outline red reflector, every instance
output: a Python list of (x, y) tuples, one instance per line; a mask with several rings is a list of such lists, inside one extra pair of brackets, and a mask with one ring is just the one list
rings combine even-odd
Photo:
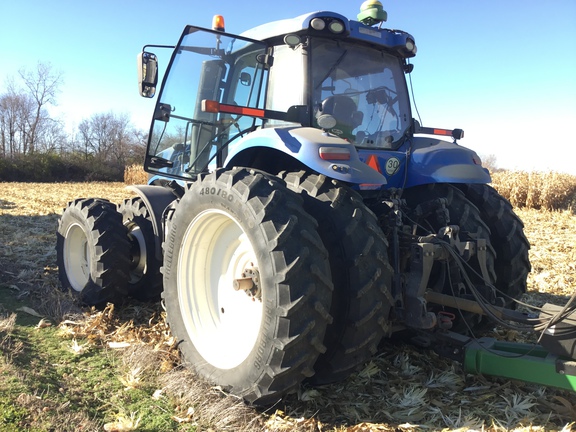
[(440, 135), (451, 136), (452, 132), (452, 130), (440, 129), (436, 129), (435, 127), (433, 134), (438, 135)]
[(228, 105), (220, 104), (220, 112), (228, 113), (233, 114), (237, 114), (255, 117), (264, 117), (264, 110), (260, 109), (232, 105)]
[(202, 111), (207, 112), (217, 113), (219, 112), (233, 114), (244, 115), (254, 117), (265, 118), (265, 111), (262, 109), (252, 108), (233, 105), (221, 104), (216, 101), (210, 100), (202, 100)]
[(372, 154), (373, 155), (369, 155), (368, 160), (367, 158), (366, 164), (375, 170), (381, 173), (382, 173), (378, 159), (376, 155)]
[(350, 160), (350, 150), (346, 148), (332, 147), (319, 147), (319, 155), (321, 159), (326, 160)]
[(220, 105), (217, 101), (209, 100), (202, 100), (202, 111), (206, 112), (217, 113), (220, 111)]

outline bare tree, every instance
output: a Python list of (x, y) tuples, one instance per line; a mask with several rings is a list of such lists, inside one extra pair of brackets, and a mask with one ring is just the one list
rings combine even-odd
[(92, 140), (91, 135), (92, 135), (90, 121), (87, 119), (83, 119), (78, 126), (78, 135), (79, 145), (86, 160), (90, 154), (93, 153), (91, 144)]
[(0, 139), (3, 156), (12, 156), (19, 153), (26, 153), (28, 149), (28, 143), (26, 139), (28, 119), (33, 109), (33, 104), (29, 96), (16, 90), (12, 83), (10, 83), (7, 92), (0, 96)]
[(93, 157), (108, 164), (118, 167), (143, 160), (145, 149), (145, 133), (133, 128), (127, 115), (110, 112), (95, 114), (81, 121), (74, 133), (69, 135), (65, 130), (63, 122), (50, 116), (47, 108), (51, 105), (55, 105), (62, 83), (62, 74), (55, 71), (49, 63), (39, 62), (34, 70), (21, 69), (16, 79), (11, 77), (6, 81), (5, 93), (0, 93), (0, 157), (10, 157), (35, 153), (45, 153), (56, 152), (62, 155), (68, 152), (81, 152), (86, 158)]
[(491, 154), (487, 155), (483, 155), (481, 156), (482, 164), (483, 167), (488, 169), (491, 172), (496, 172), (500, 169), (498, 169), (497, 158), (494, 154)]
[(132, 130), (133, 142), (129, 150), (129, 159), (128, 164), (144, 164), (147, 146), (148, 133), (137, 129)]
[[(51, 119), (46, 109), (48, 105), (54, 105), (62, 80), (62, 75), (53, 71), (51, 65), (39, 62), (35, 71), (30, 72), (25, 69), (19, 70), (19, 75), (24, 85), (23, 87), (18, 86), (12, 77), (7, 80), (7, 89), (5, 93), (0, 95), (0, 151), (3, 157), (19, 154), (26, 154), (35, 152), (37, 147), (44, 148), (51, 146), (50, 142), (56, 138), (52, 135), (56, 130), (54, 124), (55, 120)], [(41, 139), (48, 141), (41, 143)]]
[(56, 152), (62, 154), (66, 149), (69, 139), (62, 122), (55, 119), (49, 118), (47, 122), (44, 122), (42, 127), (37, 131), (36, 138), (36, 146), (35, 148), (37, 152), (48, 153), (52, 153)]
[(35, 71), (20, 70), (19, 74), (28, 90), (28, 94), (34, 102), (34, 111), (28, 118), (28, 126), (26, 135), (27, 147), (28, 152), (32, 154), (35, 150), (37, 136), (41, 126), (49, 117), (46, 110), (46, 105), (55, 105), (57, 96), (63, 81), (61, 72), (57, 72), (53, 71), (51, 64), (47, 63), (38, 62), (37, 66)]
[(141, 133), (132, 129), (128, 116), (124, 114), (116, 114), (112, 112), (106, 113), (98, 113), (93, 115), (87, 119), (83, 119), (78, 126), (79, 137), (85, 156), (92, 154), (100, 160), (113, 162), (124, 166), (128, 161), (133, 159), (133, 155), (141, 153)]

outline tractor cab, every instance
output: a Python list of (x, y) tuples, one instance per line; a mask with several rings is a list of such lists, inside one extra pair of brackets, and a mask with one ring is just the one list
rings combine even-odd
[[(366, 165), (355, 167), (359, 162), (355, 149), (397, 149), (402, 143), (412, 126), (409, 100), (404, 74), (411, 69), (406, 59), (414, 55), (416, 50), (413, 38), (405, 32), (380, 30), (367, 25), (373, 18), (364, 19), (365, 23), (353, 21), (333, 12), (317, 12), (292, 19), (269, 23), (239, 35), (225, 33), (223, 19), (218, 16), (212, 29), (190, 26), (186, 27), (168, 65), (158, 98), (150, 131), (145, 170), (154, 174), (184, 180), (193, 180), (200, 173), (238, 162), (239, 154), (254, 154), (254, 148), (262, 150), (260, 158), (270, 161), (282, 159), (284, 166), (290, 166), (287, 156), (321, 173), (337, 174), (365, 171)], [(144, 51), (139, 55), (141, 96), (154, 97), (156, 82), (156, 55)], [(385, 184), (385, 178), (374, 173), (368, 183)], [(268, 166), (247, 161), (245, 156), (241, 164), (268, 170)], [(324, 147), (311, 150), (310, 142)], [(347, 160), (348, 166), (333, 165)]]

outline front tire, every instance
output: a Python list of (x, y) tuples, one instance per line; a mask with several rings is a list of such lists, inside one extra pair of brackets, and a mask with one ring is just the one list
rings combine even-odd
[(326, 349), (322, 343), (327, 326), (331, 319), (329, 312), (332, 292), (327, 253), (316, 231), (316, 222), (303, 210), (301, 200), (280, 181), (263, 173), (236, 168), (232, 170), (218, 170), (195, 181), (184, 194), (167, 225), (167, 236), (164, 247), (164, 297), (168, 321), (185, 360), (201, 376), (253, 404), (266, 405), (276, 402), (285, 394), (296, 389), (300, 382), (314, 373), (313, 366), (319, 355)]
[(89, 199), (77, 199), (69, 203), (58, 222), (56, 250), (60, 281), (63, 289), (72, 291), (85, 305), (100, 306), (119, 300), (127, 294), (129, 267), (129, 244), (126, 229), (122, 223), (122, 217), (116, 210), (116, 206), (107, 200), (91, 198)]

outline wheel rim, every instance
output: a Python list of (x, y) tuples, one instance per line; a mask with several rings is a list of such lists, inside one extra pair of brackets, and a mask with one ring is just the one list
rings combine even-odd
[(129, 283), (134, 284), (141, 280), (147, 271), (147, 249), (144, 234), (139, 226), (133, 223), (127, 223), (126, 225), (128, 229), (128, 235), (131, 245), (131, 256), (130, 279)]
[(177, 280), (179, 303), (185, 326), (191, 341), (199, 353), (208, 362), (219, 369), (231, 369), (241, 364), (251, 352), (259, 335), (262, 318), (262, 300), (250, 296), (244, 291), (234, 289), (234, 281), (242, 277), (245, 270), (258, 267), (252, 244), (238, 222), (222, 211), (208, 210), (199, 214), (189, 225), (184, 235), (179, 254)]
[(82, 291), (90, 280), (90, 269), (89, 264), (90, 258), (89, 254), (88, 241), (85, 231), (79, 224), (71, 224), (68, 229), (65, 236), (64, 249), (64, 263), (66, 274), (72, 288), (78, 292)]

